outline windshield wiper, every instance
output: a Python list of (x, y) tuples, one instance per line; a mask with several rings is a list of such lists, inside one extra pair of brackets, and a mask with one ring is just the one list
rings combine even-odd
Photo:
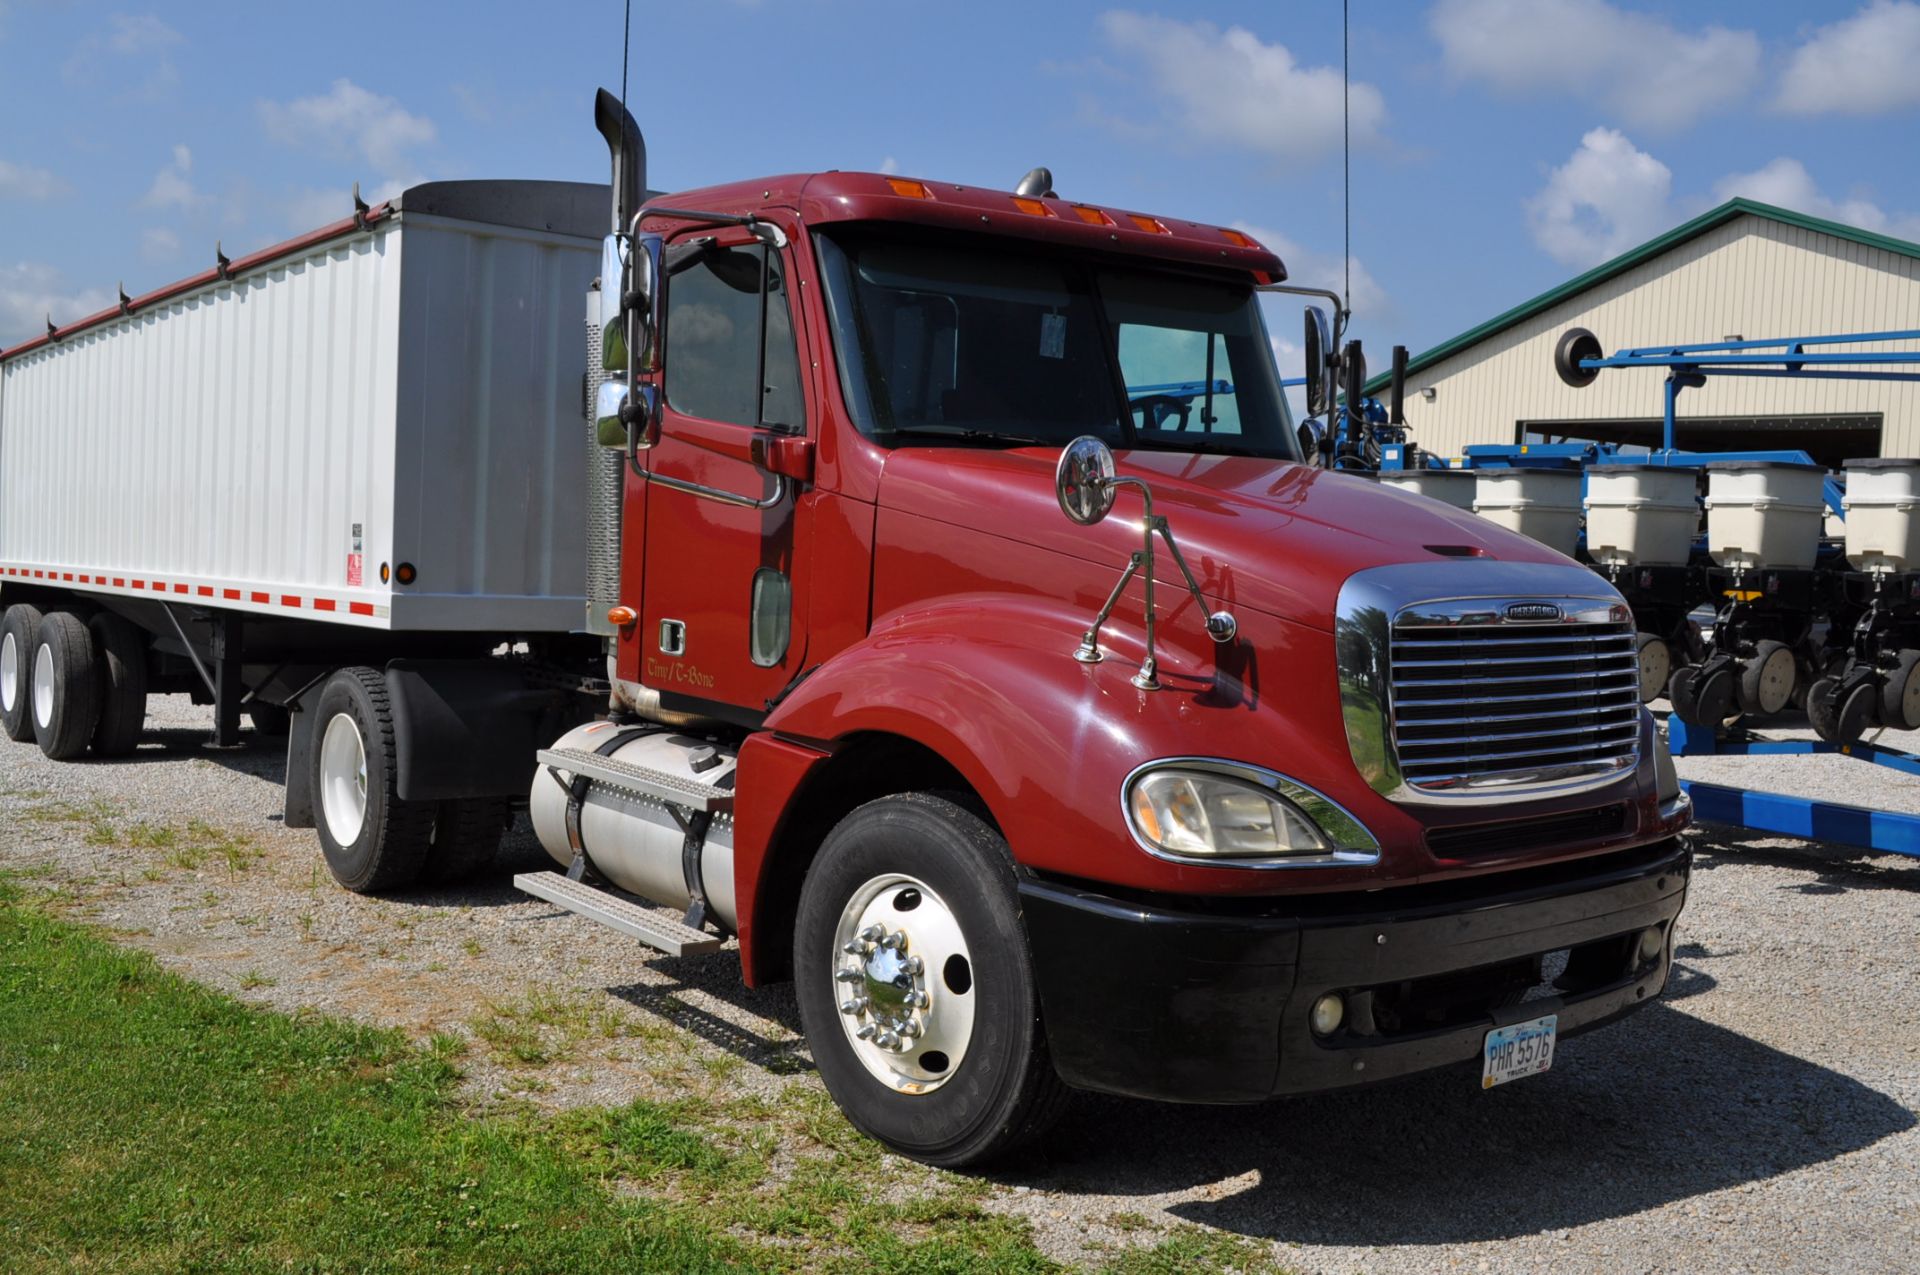
[(944, 438), (967, 442), (986, 442), (1020, 446), (1035, 445), (1054, 445), (1052, 440), (1006, 432), (969, 427), (938, 425), (907, 425), (894, 427), (886, 433), (896, 435)]

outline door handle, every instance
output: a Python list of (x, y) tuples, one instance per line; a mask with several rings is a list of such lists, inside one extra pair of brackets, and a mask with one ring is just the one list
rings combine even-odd
[(788, 494), (790, 483), (786, 475), (774, 474), (774, 489), (763, 498), (755, 498), (650, 471), (648, 477), (650, 482), (729, 505), (759, 510), (769, 509), (781, 503)]

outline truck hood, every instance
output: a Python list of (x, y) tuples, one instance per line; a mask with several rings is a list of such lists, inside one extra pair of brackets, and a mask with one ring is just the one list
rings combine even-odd
[[(1153, 490), (1154, 512), (1167, 518), (1179, 547), (1209, 598), (1330, 631), (1341, 584), (1357, 570), (1390, 563), (1450, 560), (1568, 563), (1547, 547), (1465, 512), (1361, 478), (1290, 462), (1253, 458), (1135, 450), (1116, 452), (1119, 474), (1145, 479)], [(886, 461), (880, 489), (880, 506), (1118, 569), (1140, 542), (1141, 497), (1137, 490), (1123, 488), (1109, 518), (1090, 528), (1069, 523), (1056, 504), (1052, 482), (1059, 449), (1040, 447), (998, 450), (943, 448), (899, 448)], [(1163, 551), (1157, 558), (1156, 579), (1181, 588), (1177, 567)]]

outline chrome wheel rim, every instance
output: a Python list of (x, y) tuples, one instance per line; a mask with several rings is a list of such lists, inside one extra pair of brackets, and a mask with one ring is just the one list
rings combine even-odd
[(328, 722), (323, 735), (320, 754), (320, 780), (322, 811), (335, 844), (343, 847), (351, 845), (359, 838), (366, 817), (368, 778), (365, 750), (357, 724), (349, 714), (339, 713)]
[(15, 636), (10, 632), (0, 636), (0, 708), (9, 713), (15, 710), (19, 692), (18, 650)]
[(54, 705), (54, 665), (50, 645), (43, 644), (38, 647), (35, 657), (32, 692), (35, 724), (42, 729), (50, 729)]
[(972, 1040), (976, 998), (971, 954), (957, 918), (936, 892), (915, 878), (889, 873), (869, 880), (851, 894), (835, 929), (830, 993), (838, 1007), (841, 1024), (856, 1056), (873, 1077), (896, 1092), (921, 1095), (939, 1089), (957, 1072)]

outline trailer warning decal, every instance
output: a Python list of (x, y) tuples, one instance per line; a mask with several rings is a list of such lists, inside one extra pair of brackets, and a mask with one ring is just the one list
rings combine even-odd
[(363, 583), (364, 541), (363, 523), (352, 523), (351, 548), (347, 558), (346, 584), (350, 587), (361, 587)]

